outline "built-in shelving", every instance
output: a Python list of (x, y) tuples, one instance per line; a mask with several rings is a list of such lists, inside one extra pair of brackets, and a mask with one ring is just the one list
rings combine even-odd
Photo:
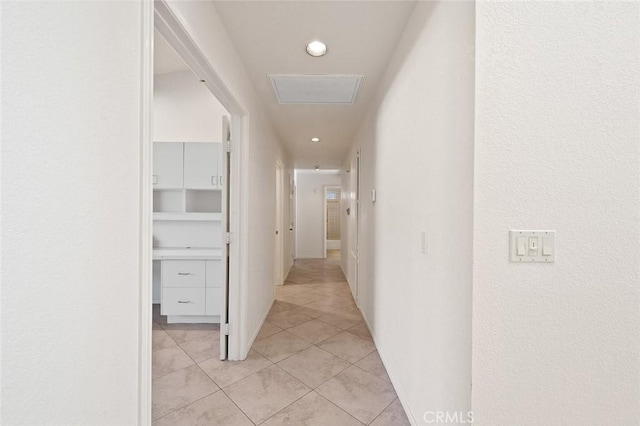
[(197, 143), (161, 142), (154, 143), (153, 206), (153, 239), (154, 283), (158, 283), (160, 288), (161, 310), (169, 322), (218, 322), (221, 308), (220, 287), (223, 276), (220, 271), (222, 254), (222, 160), (220, 143)]

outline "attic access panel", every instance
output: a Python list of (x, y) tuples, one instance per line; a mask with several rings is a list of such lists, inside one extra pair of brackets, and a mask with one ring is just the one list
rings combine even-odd
[(276, 98), (280, 104), (354, 104), (363, 76), (361, 75), (269, 75)]

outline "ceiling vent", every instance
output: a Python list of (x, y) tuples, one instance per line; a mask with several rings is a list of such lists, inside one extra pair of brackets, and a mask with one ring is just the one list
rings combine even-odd
[(280, 104), (353, 104), (363, 77), (362, 75), (268, 75), (277, 99)]

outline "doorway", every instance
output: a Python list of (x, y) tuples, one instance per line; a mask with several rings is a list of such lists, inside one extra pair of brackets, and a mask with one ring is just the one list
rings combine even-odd
[(358, 150), (355, 154), (352, 161), (351, 174), (351, 180), (350, 184), (352, 189), (351, 194), (352, 207), (349, 213), (353, 222), (349, 229), (349, 242), (351, 261), (349, 271), (349, 285), (355, 301), (359, 304), (358, 297), (358, 292), (359, 258), (358, 253), (359, 233), (360, 187), (360, 151)]
[(276, 286), (283, 285), (284, 280), (283, 267), (284, 238), (283, 225), (283, 210), (284, 202), (283, 198), (284, 186), (284, 180), (283, 166), (277, 162), (275, 170), (276, 172), (276, 186), (275, 191), (276, 195), (275, 200), (276, 204), (275, 213), (275, 228), (274, 251), (274, 282)]
[[(165, 0), (160, 0), (153, 2), (144, 2), (143, 8), (144, 16), (142, 79), (141, 130), (141, 158), (140, 205), (141, 211), (140, 262), (145, 266), (140, 272), (139, 327), (139, 366), (139, 424), (151, 424), (152, 342), (153, 254), (153, 168), (154, 62), (153, 46), (154, 32), (158, 32), (197, 78), (200, 85), (206, 88), (220, 103), (232, 118), (225, 123), (225, 129), (216, 136), (220, 150), (217, 180), (212, 177), (209, 182), (218, 186), (220, 193), (219, 213), (209, 213), (210, 201), (207, 193), (194, 188), (188, 195), (186, 189), (181, 190), (184, 196), (169, 199), (184, 207), (183, 213), (191, 212), (194, 220), (185, 221), (184, 227), (191, 229), (196, 222), (204, 220), (218, 221), (219, 254), (221, 266), (226, 266), (226, 273), (221, 273), (223, 282), (216, 297), (221, 310), (220, 345), (222, 357), (233, 360), (241, 359), (241, 340), (244, 325), (241, 315), (240, 263), (246, 246), (239, 243), (245, 234), (241, 230), (246, 228), (246, 218), (240, 208), (241, 200), (247, 186), (246, 176), (240, 173), (245, 142), (243, 130), (249, 125), (246, 113), (169, 7)], [(174, 220), (174, 212), (169, 212), (162, 217), (168, 221)], [(229, 331), (228, 323), (233, 325)], [(176, 195), (167, 190), (167, 194)]]
[(324, 201), (323, 205), (324, 219), (324, 256), (326, 259), (328, 251), (331, 251), (333, 255), (339, 256), (339, 251), (336, 255), (336, 252), (340, 250), (341, 244), (341, 186), (324, 186)]

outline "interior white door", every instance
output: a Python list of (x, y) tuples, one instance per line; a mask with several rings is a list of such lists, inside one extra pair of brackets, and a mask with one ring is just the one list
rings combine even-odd
[(283, 273), (283, 216), (282, 212), (283, 202), (283, 170), (281, 164), (276, 164), (276, 219), (275, 228), (274, 273), (274, 279), (275, 285), (282, 285), (284, 280)]
[(154, 189), (170, 189), (183, 187), (183, 143), (168, 142), (166, 143), (154, 143), (153, 150), (153, 185)]
[(220, 289), (220, 322), (221, 326), (220, 339), (220, 359), (225, 361), (228, 357), (228, 347), (229, 337), (228, 333), (229, 319), (229, 248), (226, 237), (230, 232), (230, 163), (231, 150), (226, 148), (231, 146), (231, 129), (229, 117), (222, 116), (222, 160), (219, 164), (222, 171), (218, 174), (223, 177), (219, 181), (222, 185), (222, 225), (222, 259), (221, 266), (223, 279)]
[(360, 151), (356, 152), (355, 165), (355, 170), (353, 182), (354, 194), (353, 219), (355, 223), (353, 227), (354, 232), (353, 241), (354, 246), (352, 250), (352, 256), (353, 272), (352, 279), (350, 283), (353, 296), (357, 305), (358, 303), (359, 260), (359, 224), (360, 196)]
[(184, 184), (185, 188), (196, 189), (219, 189), (218, 159), (218, 144), (210, 143), (184, 143)]

